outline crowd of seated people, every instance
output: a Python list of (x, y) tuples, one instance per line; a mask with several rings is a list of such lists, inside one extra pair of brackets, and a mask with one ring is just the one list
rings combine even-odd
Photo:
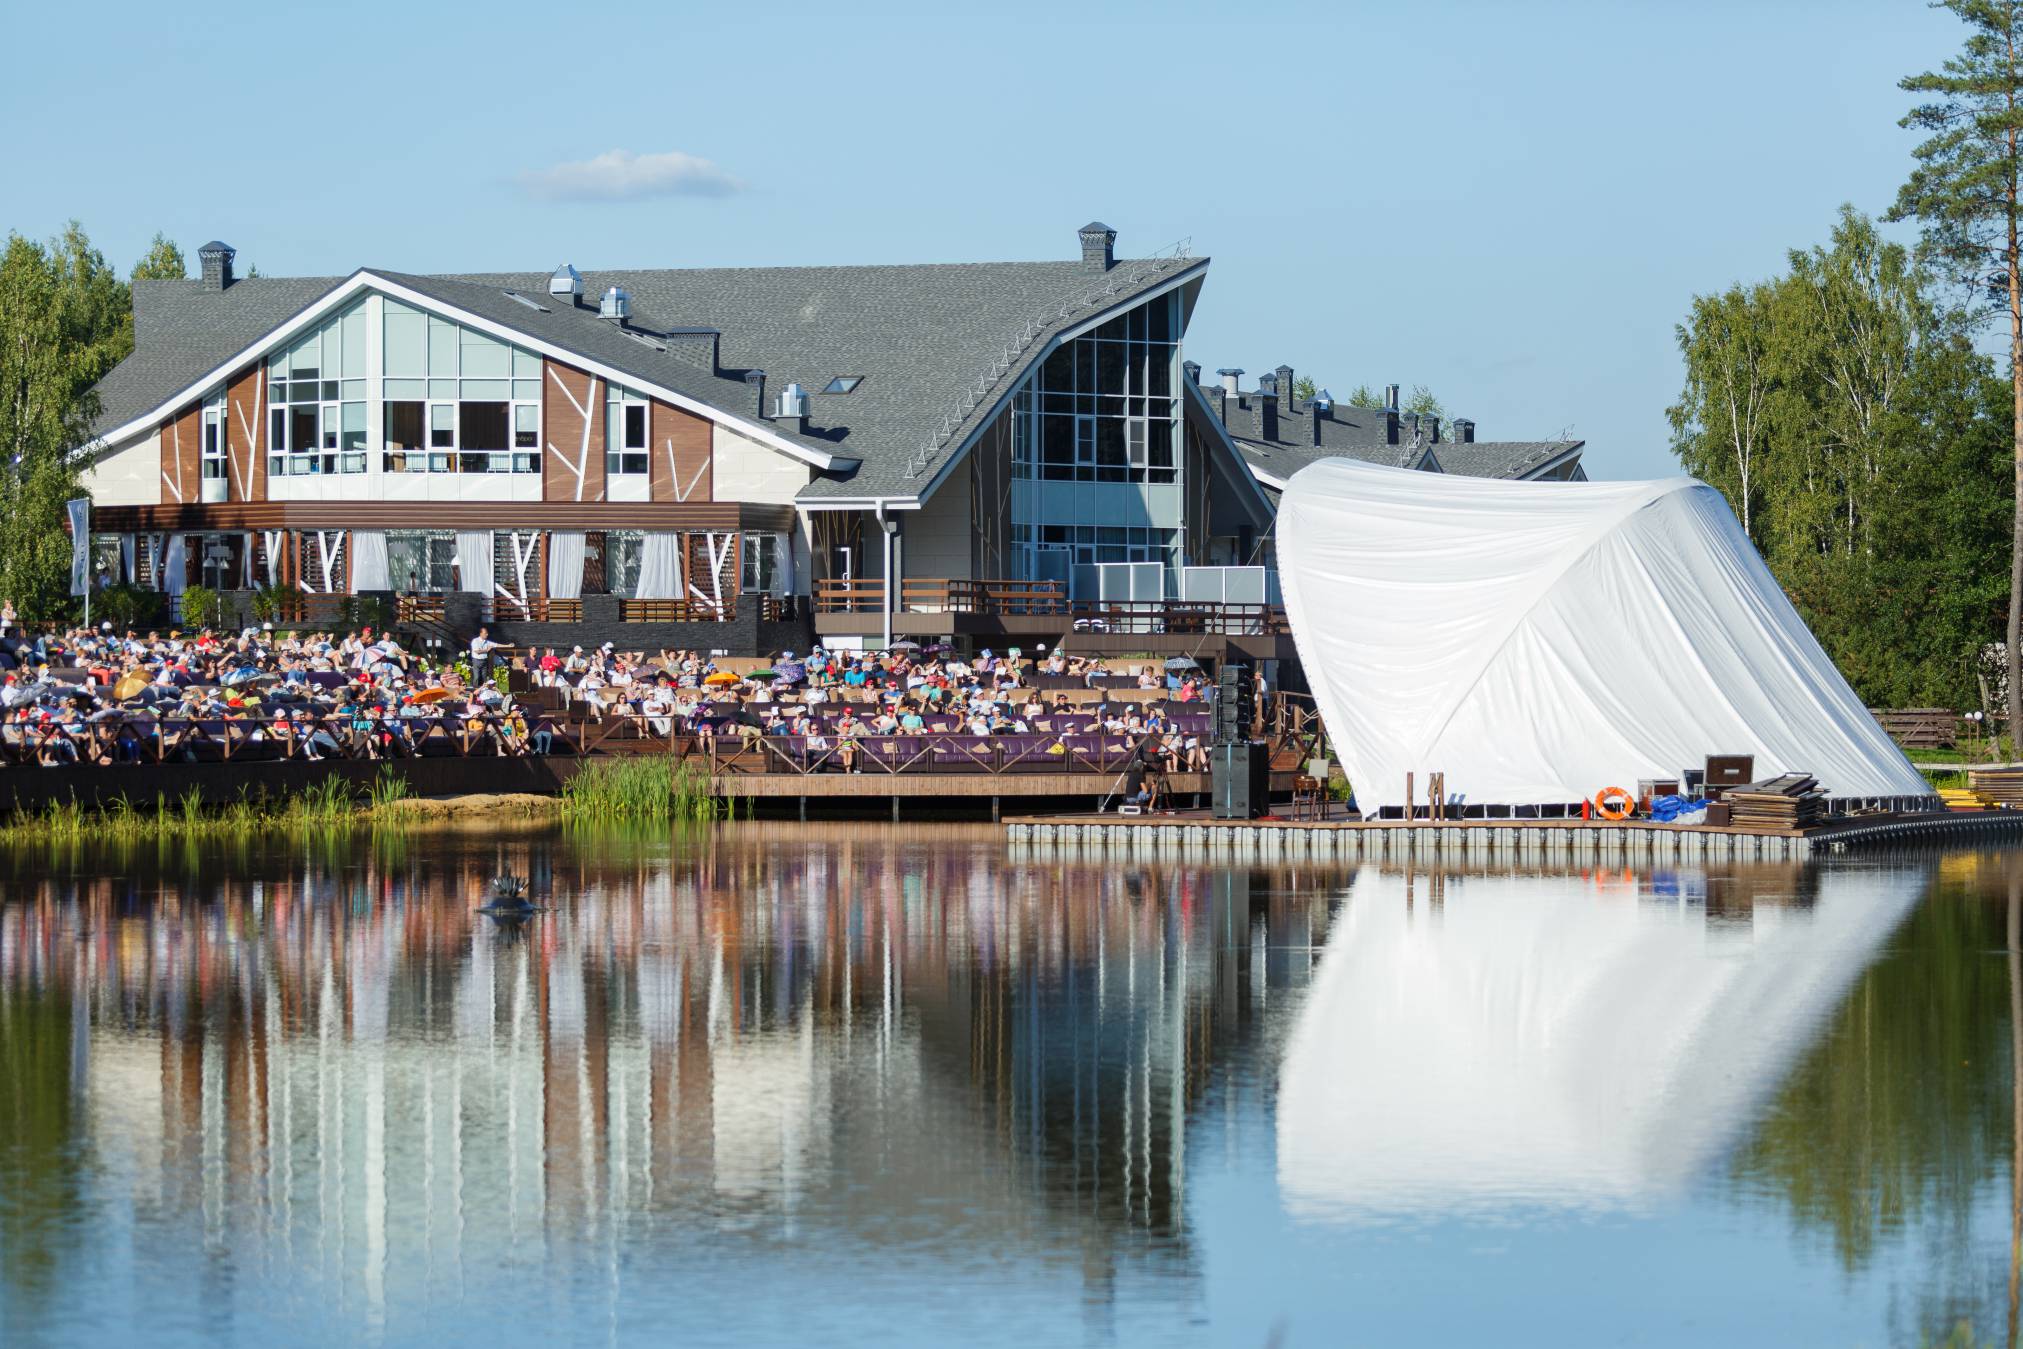
[[(870, 755), (896, 767), (929, 762), (959, 766), (988, 748), (1034, 766), (1083, 750), (1134, 752), (1156, 770), (1191, 772), (1207, 771), (1208, 698), (1197, 673), (1146, 665), (1126, 673), (1057, 652), (1037, 664), (1015, 650), (1000, 656), (987, 649), (973, 658), (901, 647), (882, 652), (813, 651), (801, 659), (785, 652), (769, 666), (740, 676), (691, 651), (619, 652), (609, 644), (598, 650), (544, 651), (533, 660), (537, 681), (552, 688), (572, 714), (590, 722), (626, 717), (659, 738), (690, 737), (695, 746), (729, 752), (719, 741), (774, 743), (812, 768), (857, 773)], [(1141, 691), (1138, 700), (1069, 697), (1076, 687)], [(1051, 675), (1063, 681), (1053, 689), (1041, 687)]]
[(523, 661), (532, 685), (552, 692), (523, 700), (457, 662), (405, 649), (390, 633), (116, 631), (110, 626), (27, 633), (0, 611), (0, 763), (53, 765), (251, 758), (396, 758), (428, 753), (545, 754), (571, 747), (573, 730), (614, 720), (685, 750), (730, 753), (763, 745), (791, 755), (809, 770), (861, 772), (874, 757), (881, 768), (1024, 764), (1124, 755), (1158, 773), (1207, 771), (1208, 695), (1197, 670), (1148, 664), (1122, 671), (1056, 651), (1035, 663), (1016, 650), (970, 657), (903, 644), (884, 652), (781, 653), (768, 668), (734, 670), (696, 651), (620, 652), (613, 646), (532, 652)]
[(251, 628), (237, 633), (116, 632), (111, 624), (30, 634), (0, 613), (0, 764), (50, 766), (244, 758), (397, 758), (438, 751), (513, 755), (546, 752), (554, 736), (551, 727), (530, 727), (525, 711), (494, 682), (470, 682), (454, 662), (432, 660), (369, 628), (342, 635), (332, 632), (283, 633)]

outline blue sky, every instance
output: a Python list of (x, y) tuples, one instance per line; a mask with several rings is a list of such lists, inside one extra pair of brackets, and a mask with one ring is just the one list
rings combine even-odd
[(428, 5), (149, 8), (125, 4), (15, 8), (0, 112), (10, 130), (0, 226), (40, 237), (75, 216), (122, 269), (160, 229), (186, 247), (220, 236), (266, 274), (340, 274), (360, 265), (426, 270), (991, 260), (1073, 256), (1075, 227), (1096, 216), (1120, 231), (1120, 251), (1142, 254), (1185, 237), (1216, 261), (1187, 343), (1205, 367), (1293, 365), (1342, 393), (1359, 382), (1425, 384), (1490, 439), (1584, 436), (1591, 475), (1636, 478), (1671, 471), (1663, 411), (1679, 390), (1673, 329), (1693, 294), (1775, 271), (1787, 248), (1823, 240), (1841, 201), (1880, 213), (1910, 163), (1898, 77), (1936, 64), (1958, 46), (1959, 25), (1915, 0), (1678, 5), (1021, 3), (1015, 6)]

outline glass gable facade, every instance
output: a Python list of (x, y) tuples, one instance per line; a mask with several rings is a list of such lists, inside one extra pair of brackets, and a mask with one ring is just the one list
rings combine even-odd
[(1061, 345), (1044, 359), (1011, 401), (1012, 499), (1009, 533), (1016, 565), (1022, 578), (1067, 580), (1078, 591), (1088, 580), (1088, 568), (1100, 563), (1159, 562), (1173, 575), (1181, 563), (1184, 515), (1180, 349), (1182, 317), (1178, 293), (1154, 298)]

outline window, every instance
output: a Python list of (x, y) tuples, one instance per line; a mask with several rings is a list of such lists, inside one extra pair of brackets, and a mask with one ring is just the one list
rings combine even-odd
[(227, 433), (229, 412), (225, 392), (221, 389), (204, 404), (201, 451), (201, 477), (205, 482), (224, 481), (227, 477)]
[[(539, 473), (542, 360), (535, 354), (481, 332), (389, 299), (383, 300), (383, 388), (386, 436), (382, 468), (388, 472)], [(544, 307), (512, 291), (509, 297), (538, 310)], [(420, 436), (425, 423), (427, 434), (425, 447)]]
[(361, 301), (268, 357), (269, 453), (268, 467), (271, 477), (366, 472), (367, 383), (365, 309)]
[(608, 594), (630, 596), (637, 593), (643, 550), (644, 531), (607, 531), (605, 535), (605, 580)]
[(825, 394), (850, 394), (863, 382), (863, 377), (851, 375), (840, 375), (831, 379), (821, 392)]
[(1154, 299), (1055, 349), (1013, 401), (1013, 456), (1015, 477), (1062, 481), (1164, 484), (1179, 480), (1175, 447), (1180, 417), (1174, 368), (1178, 358), (1177, 298), (1169, 295)]
[[(1013, 524), (1010, 537), (1014, 547), (1023, 550), (1059, 550), (1068, 554), (1075, 564), (1126, 562), (1155, 562), (1175, 566), (1179, 534), (1177, 530), (1134, 526), (1064, 525), (1042, 524), (1037, 526)], [(1028, 575), (1039, 575), (1029, 560)]]
[(780, 578), (779, 551), (783, 541), (780, 535), (766, 533), (748, 533), (743, 535), (740, 551), (741, 559), (741, 589), (745, 592), (776, 593)]
[(454, 531), (386, 531), (389, 583), (398, 590), (442, 593), (451, 590), (454, 576), (451, 564), (456, 556)]
[(649, 472), (650, 456), (648, 440), (649, 406), (644, 395), (614, 384), (608, 386), (606, 418), (607, 457), (606, 470), (609, 475), (644, 475)]

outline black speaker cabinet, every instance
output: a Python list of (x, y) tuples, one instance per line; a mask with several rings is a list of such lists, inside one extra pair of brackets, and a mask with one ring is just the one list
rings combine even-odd
[(1267, 813), (1269, 806), (1269, 749), (1263, 742), (1247, 741), (1210, 746), (1212, 817), (1220, 819), (1252, 819)]

